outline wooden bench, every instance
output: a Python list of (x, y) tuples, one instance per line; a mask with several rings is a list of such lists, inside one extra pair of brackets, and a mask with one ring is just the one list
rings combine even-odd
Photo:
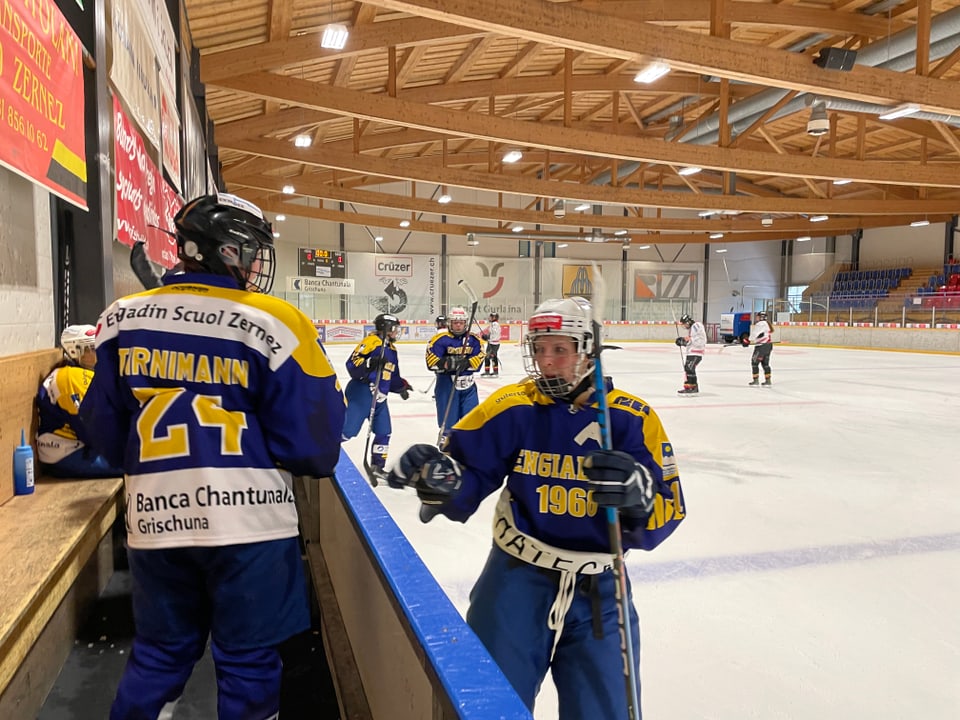
[(113, 572), (113, 541), (111, 528), (121, 509), (123, 480), (119, 478), (91, 480), (54, 480), (38, 477), (33, 495), (13, 496), (12, 464), (13, 448), (19, 444), (21, 427), (31, 439), (36, 435), (34, 398), (41, 381), (63, 355), (56, 349), (0, 358), (0, 551), (0, 718), (36, 718), (74, 643), (77, 632)]

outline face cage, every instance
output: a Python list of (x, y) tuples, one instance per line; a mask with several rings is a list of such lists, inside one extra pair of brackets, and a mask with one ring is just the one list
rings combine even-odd
[(65, 354), (69, 360), (78, 365), (84, 353), (88, 348), (92, 350), (95, 348), (95, 342), (92, 338), (89, 342), (83, 341), (73, 341), (63, 348)]
[[(467, 329), (468, 320), (457, 318), (459, 319), (448, 319), (447, 324), (447, 328), (453, 335), (458, 336), (465, 334)], [(463, 326), (458, 329), (454, 327), (457, 323)]]
[[(524, 369), (528, 376), (534, 380), (539, 391), (548, 397), (555, 398), (562, 398), (567, 396), (576, 385), (592, 372), (592, 365), (589, 361), (589, 357), (584, 349), (586, 345), (582, 337), (558, 332), (539, 333), (527, 334), (524, 340), (522, 353)], [(543, 376), (540, 370), (534, 354), (534, 343), (541, 337), (570, 337), (577, 344), (577, 366), (583, 368), (582, 372), (571, 381), (557, 377), (548, 378)]]
[(250, 268), (245, 279), (247, 290), (264, 294), (268, 294), (272, 289), (276, 264), (275, 263), (275, 248), (271, 244), (260, 243), (255, 255), (250, 264)]

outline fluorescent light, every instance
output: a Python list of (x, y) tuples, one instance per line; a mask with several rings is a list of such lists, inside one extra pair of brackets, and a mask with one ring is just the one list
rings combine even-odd
[(796, 238), (797, 243), (798, 242), (806, 242), (812, 240), (811, 236), (801, 236)]
[(582, 203), (577, 205), (574, 209), (575, 212), (584, 212), (591, 209), (591, 205), (588, 203)]
[(677, 173), (682, 176), (690, 176), (698, 173), (702, 171), (702, 167), (692, 166), (682, 167)]
[(640, 245), (642, 246), (637, 246), (639, 250), (643, 250), (648, 249), (652, 246), (648, 245)]
[(561, 243), (555, 246), (558, 248), (559, 249), (568, 247), (568, 243)]
[(714, 210), (704, 210), (699, 212), (698, 211), (698, 216), (702, 218), (710, 217), (713, 215), (718, 213), (720, 211)]
[(650, 63), (639, 71), (634, 77), (634, 81), (638, 83), (647, 84), (651, 83), (664, 76), (670, 72), (671, 68), (667, 63), (657, 61)]
[(720, 232), (714, 232), (709, 235), (710, 240), (711, 239), (719, 239), (724, 237), (724, 233)]
[(628, 234), (628, 230), (624, 229), (619, 229), (612, 233), (616, 236), (623, 236)]
[(814, 215), (809, 217), (809, 221), (814, 223), (821, 222), (825, 221), (829, 219), (828, 215), (823, 214), (821, 215)]
[(511, 231), (515, 233), (519, 233), (524, 231), (524, 226), (522, 225), (514, 225), (511, 227)]
[(294, 139), (294, 143), (295, 147), (301, 148), (305, 148), (310, 147), (312, 143), (312, 139), (309, 135), (305, 134), (298, 134)]
[(441, 204), (447, 204), (452, 201), (452, 197), (447, 193), (443, 193), (442, 195), (438, 197), (437, 202)]
[(349, 30), (345, 25), (337, 23), (333, 23), (326, 26), (323, 31), (321, 39), (321, 47), (326, 49), (341, 50), (345, 47), (349, 34)]
[(912, 103), (907, 103), (896, 107), (878, 116), (880, 120), (892, 120), (907, 116), (912, 115), (920, 111), (919, 105)]
[(286, 220), (286, 218), (285, 214), (280, 214), (276, 215), (275, 220), (278, 222), (282, 222)]
[(399, 222), (399, 226), (402, 228), (406, 228), (410, 226), (411, 222), (408, 220), (404, 219)]
[(910, 223), (910, 227), (921, 227), (926, 226), (930, 224), (929, 220), (926, 219), (922, 220), (918, 220)]
[(503, 156), (502, 161), (503, 163), (510, 164), (518, 162), (523, 156), (523, 153), (519, 150), (514, 149), (509, 151)]
[(724, 253), (728, 252), (728, 249), (724, 248), (722, 248), (716, 250), (716, 253)]
[(282, 192), (285, 194), (292, 194), (295, 192), (295, 188), (293, 185), (289, 184), (285, 184), (282, 188)]
[(838, 186), (846, 185), (851, 183), (854, 182), (850, 179), (836, 179), (833, 181), (833, 185)]

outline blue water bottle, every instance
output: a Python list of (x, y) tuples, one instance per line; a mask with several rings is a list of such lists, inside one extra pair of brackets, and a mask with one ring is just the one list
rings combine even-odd
[(34, 457), (32, 447), (25, 442), (25, 433), (23, 429), (21, 431), (21, 444), (15, 449), (14, 456), (14, 487), (16, 495), (26, 495), (34, 493)]

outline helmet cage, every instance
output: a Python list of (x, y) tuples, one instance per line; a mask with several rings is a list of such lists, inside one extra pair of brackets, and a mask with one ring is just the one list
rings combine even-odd
[[(593, 368), (592, 355), (595, 341), (591, 325), (591, 308), (589, 302), (581, 298), (571, 298), (562, 300), (548, 300), (541, 304), (529, 319), (522, 352), (525, 372), (534, 380), (540, 392), (551, 398), (564, 398), (587, 379)], [(578, 357), (573, 378), (543, 375), (536, 357), (536, 343), (544, 337), (569, 337), (574, 341)]]
[(96, 328), (91, 325), (69, 325), (62, 330), (60, 341), (61, 348), (68, 359), (73, 362), (79, 364), (82, 357), (86, 349), (93, 349), (95, 345), (96, 335)]

